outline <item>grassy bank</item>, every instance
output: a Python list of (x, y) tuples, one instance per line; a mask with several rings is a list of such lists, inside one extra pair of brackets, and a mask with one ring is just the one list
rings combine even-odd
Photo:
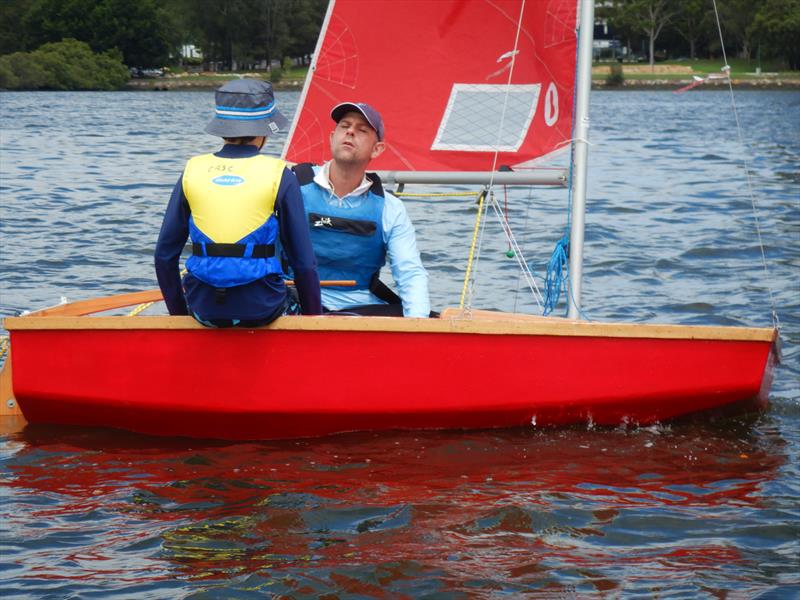
[[(708, 78), (703, 87), (728, 86), (724, 78), (714, 79), (723, 75), (720, 60), (687, 60), (660, 62), (651, 67), (647, 64), (622, 64), (623, 88), (676, 88), (693, 82), (693, 76)], [(213, 89), (232, 79), (245, 76), (270, 80), (269, 72), (225, 73), (171, 73), (158, 78), (130, 79), (126, 89), (159, 90), (186, 89)], [(763, 63), (759, 74), (757, 61), (730, 60), (732, 82), (738, 87), (800, 89), (800, 71), (780, 70), (778, 65)], [(302, 89), (308, 68), (296, 68), (285, 72), (278, 82), (273, 82), (274, 88), (283, 90)], [(604, 88), (611, 69), (611, 63), (596, 63), (592, 70), (593, 85)]]
[[(243, 77), (258, 78), (271, 82), (270, 72), (227, 72), (221, 73), (203, 72), (201, 73), (169, 73), (162, 77), (150, 78), (132, 79), (126, 84), (126, 89), (159, 90), (186, 89), (214, 89), (233, 79)], [(283, 74), (278, 81), (273, 81), (274, 89), (302, 89), (308, 68), (301, 69), (293, 69)]]
[[(652, 66), (648, 64), (621, 64), (623, 87), (678, 87), (694, 82), (694, 77), (704, 78), (703, 86), (727, 86), (727, 81), (722, 70), (722, 63), (718, 60), (685, 60), (660, 62)], [(729, 60), (730, 74), (733, 85), (737, 87), (776, 88), (783, 87), (800, 88), (800, 71), (781, 70), (779, 65), (764, 62), (760, 67), (758, 61), (747, 61), (740, 59)], [(598, 86), (604, 86), (613, 66), (609, 63), (598, 63), (593, 66), (592, 73), (593, 83)]]

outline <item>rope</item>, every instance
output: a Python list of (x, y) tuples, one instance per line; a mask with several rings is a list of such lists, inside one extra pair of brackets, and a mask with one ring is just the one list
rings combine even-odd
[[(485, 224), (488, 211), (489, 203), (484, 202), (482, 205), (479, 205), (479, 213), (482, 213), (483, 221), (480, 225), (475, 261), (476, 265), (474, 271), (477, 272), (477, 264), (479, 263), (481, 256), (483, 241), (486, 229)], [(471, 284), (468, 290), (466, 313), (471, 314), (471, 309), (476, 287), (476, 277), (473, 275), (470, 282)], [(485, 193), (489, 193), (490, 187), (485, 187)]]
[[(139, 305), (130, 311), (126, 316), (132, 317), (138, 315), (145, 310), (155, 304), (155, 302), (147, 302)], [(185, 268), (180, 271), (180, 277), (184, 276), (187, 272)]]
[(9, 345), (9, 335), (4, 335), (0, 337), (0, 360), (3, 360), (6, 355), (8, 351)]
[[(767, 289), (770, 300), (772, 321), (774, 329), (780, 329), (780, 322), (778, 318), (773, 290), (770, 284), (770, 279), (759, 219), (757, 205), (753, 189), (752, 176), (751, 170), (745, 154), (742, 161), (746, 177), (747, 185), (759, 246)], [(730, 66), (728, 65), (721, 25), (718, 12), (716, 0), (712, 0), (724, 63), (722, 70), (727, 76), (727, 80), (732, 108), (734, 115), (739, 143), (743, 148), (748, 149), (743, 136), (730, 75)]]
[(470, 280), (472, 269), (473, 261), (478, 240), (484, 205), (484, 201), (487, 193), (484, 189), (478, 197), (478, 209), (474, 226), (472, 240), (468, 257), (467, 266), (459, 306), (461, 309), (465, 309), (465, 299), (467, 295), (467, 290), (470, 284)]
[(568, 256), (569, 238), (566, 234), (557, 242), (547, 266), (544, 285), (545, 289), (544, 312), (544, 316), (549, 315), (556, 307), (559, 301), (563, 287), (564, 289), (565, 278), (568, 278), (568, 271), (569, 261)]
[(131, 317), (136, 316), (154, 304), (154, 302), (148, 302), (139, 305), (135, 308), (129, 312), (127, 316)]

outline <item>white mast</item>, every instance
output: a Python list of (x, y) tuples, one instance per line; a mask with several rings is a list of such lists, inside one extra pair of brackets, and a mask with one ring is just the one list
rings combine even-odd
[(589, 97), (591, 86), (592, 49), (594, 21), (594, 0), (582, 0), (580, 8), (578, 50), (578, 64), (576, 81), (577, 89), (574, 135), (573, 196), (571, 214), (568, 318), (577, 320), (580, 316), (586, 193), (588, 152), (589, 108)]

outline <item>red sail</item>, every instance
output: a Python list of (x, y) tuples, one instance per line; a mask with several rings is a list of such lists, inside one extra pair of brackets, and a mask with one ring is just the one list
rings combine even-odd
[(385, 123), (387, 151), (369, 166), (381, 170), (448, 171), (489, 171), (504, 165), (517, 166), (552, 152), (570, 139), (573, 110), (576, 45), (577, 0), (332, 0), (311, 70), (283, 156), (289, 161), (320, 163), (330, 158), (329, 135), (333, 127), (329, 110), (342, 101), (368, 102), (382, 114)]

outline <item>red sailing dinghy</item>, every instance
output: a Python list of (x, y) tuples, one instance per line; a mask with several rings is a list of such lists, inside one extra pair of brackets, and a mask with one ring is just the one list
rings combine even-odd
[[(284, 317), (267, 327), (251, 330), (207, 330), (188, 317), (86, 315), (161, 298), (157, 291), (83, 301), (4, 320), (13, 349), (13, 394), (28, 422), (116, 427), (150, 434), (229, 439), (261, 439), (323, 435), (342, 431), (408, 428), (474, 428), (563, 425), (578, 423), (645, 425), (707, 411), (764, 409), (777, 356), (775, 329), (584, 322), (579, 316), (593, 5), (572, 0), (521, 0), (409, 2), (372, 0), (369, 11), (380, 16), (381, 28), (375, 28), (357, 0), (331, 1), (285, 153), (287, 160), (320, 162), (328, 158), (329, 109), (336, 101), (361, 99), (379, 106), (387, 123), (403, 123), (403, 136), (390, 136), (389, 148), (375, 165), (389, 182), (567, 185), (566, 172), (500, 171), (499, 166), (521, 167), (573, 141), (573, 223), (570, 259), (571, 296), (568, 319), (454, 308), (435, 319), (356, 317)], [(4, 409), (12, 411), (9, 359), (0, 381)], [(182, 374), (189, 355), (193, 364), (191, 378)], [(470, 56), (463, 66), (452, 57)], [(418, 77), (421, 68), (437, 77)], [(569, 355), (569, 362), (551, 359)]]

